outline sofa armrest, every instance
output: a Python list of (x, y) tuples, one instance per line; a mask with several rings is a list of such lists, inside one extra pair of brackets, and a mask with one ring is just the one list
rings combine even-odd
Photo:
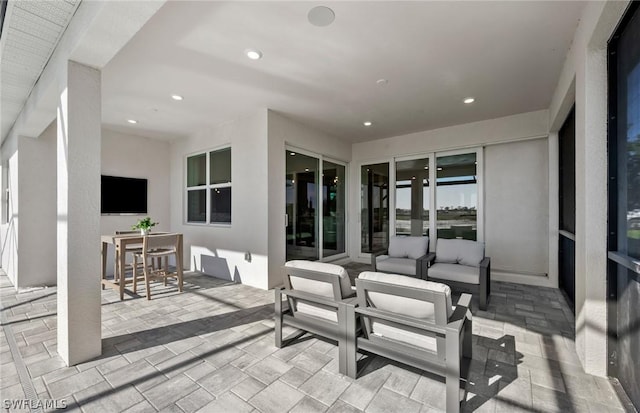
[(416, 259), (416, 278), (422, 279), (425, 280), (427, 279), (427, 272), (429, 264), (429, 253), (428, 253)]
[(428, 270), (431, 266), (435, 260), (436, 255), (435, 252), (429, 252), (429, 253), (425, 255), (424, 263), (425, 263), (423, 275), (422, 279), (423, 278), (424, 280), (428, 280)]
[(488, 302), (490, 295), (490, 286), (491, 282), (490, 271), (490, 257), (486, 257), (480, 262), (479, 271), (480, 269), (479, 279), (480, 283), (479, 288), (479, 308), (486, 311)]
[(428, 263), (428, 266), (431, 266), (435, 260), (436, 256), (436, 253), (434, 252), (428, 252), (430, 253), (426, 254), (426, 258)]
[(377, 257), (381, 256), (382, 255), (386, 255), (388, 252), (388, 250), (383, 250), (372, 253), (371, 254), (371, 265), (373, 269), (374, 272), (377, 271)]

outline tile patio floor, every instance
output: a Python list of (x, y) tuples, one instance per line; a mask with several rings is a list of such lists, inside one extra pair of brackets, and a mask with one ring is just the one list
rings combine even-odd
[[(359, 412), (436, 412), (444, 409), (444, 384), (429, 374), (375, 357), (356, 381), (338, 374), (337, 349), (333, 344), (307, 336), (290, 346), (279, 350), (274, 346), (273, 293), (205, 276), (188, 273), (185, 278), (185, 292), (179, 295), (174, 286), (157, 286), (151, 302), (143, 296), (127, 296), (120, 302), (115, 291), (105, 289), (102, 294), (103, 355), (97, 359), (67, 368), (56, 352), (56, 288), (49, 288), (16, 294), (7, 277), (0, 275), (0, 294), (2, 310), (2, 331), (0, 337), (0, 399), (66, 400), (68, 408), (62, 411), (105, 412)], [(464, 411), (491, 412), (507, 411), (544, 412), (623, 412), (624, 407), (615, 391), (615, 382), (585, 374), (580, 366), (574, 349), (573, 316), (557, 290), (495, 282), (488, 312), (474, 311), (474, 356)], [(353, 276), (366, 266), (347, 264)]]

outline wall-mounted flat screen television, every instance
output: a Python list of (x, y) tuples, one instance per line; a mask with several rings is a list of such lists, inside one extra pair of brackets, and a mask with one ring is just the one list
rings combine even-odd
[(101, 175), (101, 214), (147, 214), (147, 179), (121, 177)]

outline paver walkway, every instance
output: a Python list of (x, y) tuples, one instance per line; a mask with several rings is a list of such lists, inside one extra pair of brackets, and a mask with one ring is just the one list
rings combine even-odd
[[(185, 277), (185, 292), (179, 295), (174, 286), (156, 285), (151, 302), (143, 296), (128, 296), (121, 302), (113, 290), (104, 290), (102, 294), (103, 355), (97, 359), (67, 368), (56, 352), (56, 288), (47, 288), (16, 294), (6, 275), (0, 276), (0, 294), (2, 310), (2, 330), (0, 334), (0, 396), (1, 400), (38, 399), (45, 404), (65, 400), (66, 412), (288, 412), (436, 412), (444, 409), (444, 384), (429, 374), (376, 357), (356, 381), (338, 374), (336, 346), (308, 335), (293, 345), (280, 349), (274, 346), (273, 293), (200, 275), (188, 273)], [(573, 338), (573, 316), (557, 290), (494, 282), (489, 312), (474, 311), (474, 358), (464, 411), (492, 412), (507, 411), (545, 412), (562, 411), (623, 412), (623, 406), (609, 380), (584, 374), (577, 359)], [(364, 267), (354, 264), (346, 266), (355, 274)]]

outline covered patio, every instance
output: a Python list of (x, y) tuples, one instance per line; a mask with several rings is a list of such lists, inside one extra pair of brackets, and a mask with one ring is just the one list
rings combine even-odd
[[(185, 291), (181, 294), (171, 285), (156, 284), (151, 302), (143, 296), (128, 295), (120, 302), (117, 292), (107, 289), (102, 292), (102, 356), (68, 368), (56, 350), (56, 287), (16, 293), (6, 276), (1, 276), (2, 324), (2, 398), (16, 400), (65, 401), (69, 411), (162, 412), (287, 412), (433, 412), (444, 411), (443, 383), (437, 377), (376, 356), (355, 381), (337, 373), (337, 346), (308, 334), (294, 344), (280, 349), (274, 346), (273, 292), (189, 272), (185, 277)], [(615, 382), (587, 374), (581, 366), (575, 350), (573, 315), (558, 289), (495, 282), (488, 311), (474, 311), (473, 358), (463, 411), (492, 412), (508, 411), (527, 412), (620, 412), (633, 409), (617, 391)], [(352, 278), (367, 268), (364, 264), (345, 264)]]

